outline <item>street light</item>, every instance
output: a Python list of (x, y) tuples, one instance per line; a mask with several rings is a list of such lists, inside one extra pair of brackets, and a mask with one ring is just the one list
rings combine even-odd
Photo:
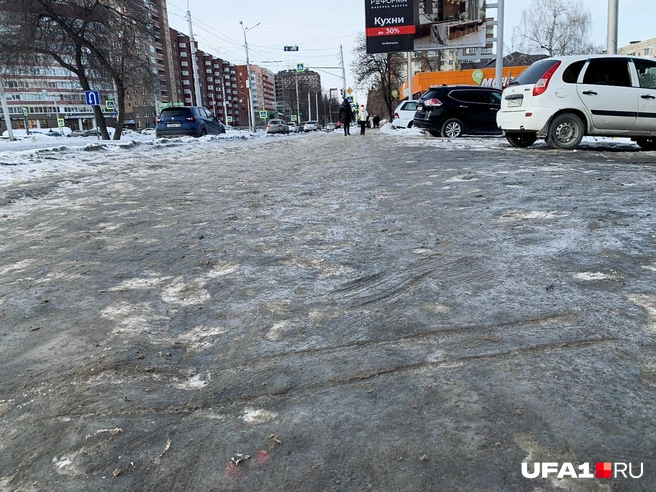
[(249, 125), (253, 133), (254, 131), (254, 112), (252, 91), (251, 84), (251, 80), (250, 63), (248, 47), (246, 33), (262, 23), (258, 23), (250, 28), (244, 28), (243, 21), (239, 21), (243, 31), (245, 43), (246, 56), (247, 68), (247, 85), (249, 96)]

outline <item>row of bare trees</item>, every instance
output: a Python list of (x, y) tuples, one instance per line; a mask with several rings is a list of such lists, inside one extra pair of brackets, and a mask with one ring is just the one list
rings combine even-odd
[[(573, 2), (566, 0), (534, 0), (530, 8), (522, 12), (520, 25), (513, 32), (512, 51), (521, 51), (528, 54), (545, 54), (552, 56), (603, 52), (603, 47), (592, 44), (589, 40), (591, 21), (590, 11), (581, 0)], [(352, 65), (358, 87), (368, 90), (370, 111), (383, 112), (391, 118), (396, 102), (391, 93), (407, 80), (406, 53), (366, 54), (366, 38), (362, 34), (357, 40), (354, 50), (356, 57)]]
[[(15, 74), (17, 70), (37, 70), (58, 65), (68, 70), (76, 76), (83, 90), (93, 90), (101, 79), (112, 80), (116, 94), (117, 122), (113, 138), (120, 139), (125, 110), (125, 91), (147, 90), (150, 94), (159, 82), (150, 51), (156, 33), (152, 20), (153, 6), (150, 0), (0, 0), (0, 65)], [(94, 106), (94, 113), (103, 138), (109, 139), (107, 124), (100, 106)]]

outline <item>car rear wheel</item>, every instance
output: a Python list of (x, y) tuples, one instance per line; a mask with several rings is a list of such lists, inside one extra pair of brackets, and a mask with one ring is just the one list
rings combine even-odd
[(206, 136), (207, 134), (207, 132), (205, 128), (202, 128), (200, 132), (200, 137)]
[(564, 113), (554, 118), (549, 128), (546, 142), (551, 148), (569, 150), (576, 148), (582, 140), (584, 133), (584, 128), (582, 120), (577, 115), (570, 113)]
[(413, 123), (414, 122), (410, 121), (407, 127), (407, 128), (411, 128), (413, 127)]
[(462, 122), (456, 118), (452, 118), (444, 122), (441, 129), (441, 136), (447, 138), (457, 138), (462, 136), (464, 128)]
[(644, 150), (650, 151), (655, 150), (656, 150), (656, 138), (654, 137), (644, 137), (640, 138), (636, 138), (635, 140), (638, 145)]
[(508, 141), (512, 146), (520, 148), (525, 148), (531, 146), (537, 140), (537, 136), (532, 133), (507, 133), (506, 137)]

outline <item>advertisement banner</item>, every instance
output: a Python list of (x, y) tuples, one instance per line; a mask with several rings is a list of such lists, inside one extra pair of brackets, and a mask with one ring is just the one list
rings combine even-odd
[(414, 3), (418, 0), (365, 0), (366, 16), (366, 37), (368, 54), (412, 51), (413, 47), (416, 28), (415, 21), (415, 8)]
[(417, 9), (415, 13), (417, 21), (414, 45), (414, 51), (486, 47), (486, 13), (484, 0), (414, 0)]

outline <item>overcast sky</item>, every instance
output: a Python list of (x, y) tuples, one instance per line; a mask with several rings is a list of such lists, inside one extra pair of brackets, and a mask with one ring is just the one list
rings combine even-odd
[[(351, 70), (352, 52), (357, 34), (365, 30), (364, 0), (239, 0), (235, 1), (189, 0), (189, 8), (192, 14), (194, 35), (201, 49), (237, 64), (244, 64), (246, 59), (243, 34), (239, 20), (247, 27), (262, 23), (247, 34), (251, 63), (268, 68), (274, 72), (295, 67), (297, 61), (320, 72), (324, 89), (341, 86), (340, 71), (320, 67), (339, 67), (339, 46), (343, 45), (347, 71), (347, 86), (354, 86)], [(656, 0), (619, 0), (619, 46), (623, 46), (634, 40), (644, 40), (656, 37)], [(608, 0), (586, 0), (586, 6), (592, 14), (592, 43), (606, 46)], [(505, 0), (505, 53), (512, 47), (511, 41), (513, 30), (520, 22), (522, 11), (528, 9), (536, 0)], [(167, 0), (170, 26), (188, 34), (186, 17), (187, 0)], [(282, 51), (284, 45), (298, 45), (300, 51), (291, 53)]]

